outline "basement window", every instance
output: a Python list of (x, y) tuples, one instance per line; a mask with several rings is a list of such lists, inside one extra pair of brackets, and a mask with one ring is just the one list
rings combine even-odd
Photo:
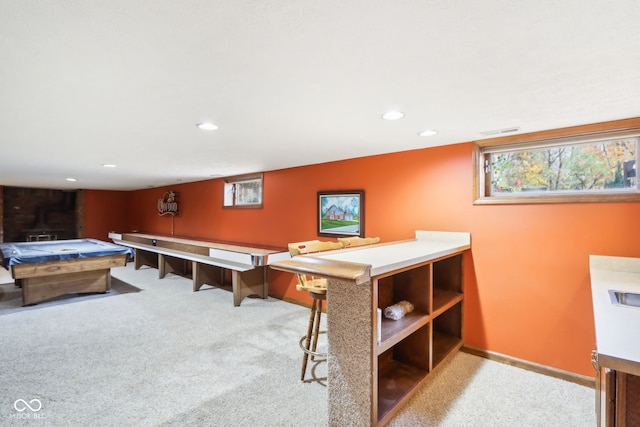
[(257, 174), (253, 175), (245, 175), (224, 179), (224, 186), (223, 207), (230, 208), (230, 207), (239, 208), (262, 208), (263, 190), (263, 174)]
[[(476, 176), (475, 204), (541, 203), (578, 202), (640, 201), (640, 190), (636, 176), (640, 138), (640, 128), (634, 130), (594, 132), (553, 137), (553, 130), (550, 138), (543, 139), (531, 138), (534, 134), (522, 135), (524, 141), (517, 141), (518, 137), (508, 137), (508, 142), (501, 138), (476, 142), (474, 147)], [(578, 127), (563, 129), (557, 132), (566, 134), (568, 129), (582, 129)]]

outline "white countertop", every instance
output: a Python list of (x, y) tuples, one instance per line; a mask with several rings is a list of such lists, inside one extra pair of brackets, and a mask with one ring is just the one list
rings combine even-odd
[(307, 255), (317, 258), (371, 265), (371, 276), (375, 277), (397, 269), (425, 262), (465, 250), (470, 248), (470, 233), (460, 232), (450, 232), (416, 231), (416, 239), (385, 244), (378, 244), (332, 251), (325, 253)]
[(598, 353), (609, 356), (634, 362), (640, 362), (640, 341), (637, 336), (640, 330), (640, 308), (612, 304), (608, 290), (630, 292), (640, 294), (640, 258), (615, 257), (590, 255), (590, 270), (597, 348)]

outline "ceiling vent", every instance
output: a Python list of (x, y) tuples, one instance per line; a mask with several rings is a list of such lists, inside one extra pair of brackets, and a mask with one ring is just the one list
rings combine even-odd
[(513, 128), (509, 128), (494, 130), (486, 131), (482, 131), (479, 133), (483, 136), (487, 136), (500, 135), (510, 133), (517, 132), (521, 129), (518, 127), (511, 127)]

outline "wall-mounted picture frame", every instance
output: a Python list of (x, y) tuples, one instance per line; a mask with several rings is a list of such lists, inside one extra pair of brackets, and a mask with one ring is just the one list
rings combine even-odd
[(340, 191), (319, 191), (317, 194), (317, 206), (318, 236), (330, 236), (334, 237), (345, 236), (355, 236), (364, 237), (364, 190), (342, 190)]

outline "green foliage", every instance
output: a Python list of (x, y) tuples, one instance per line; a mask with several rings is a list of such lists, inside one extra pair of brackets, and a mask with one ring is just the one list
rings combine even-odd
[(605, 184), (605, 188), (624, 188), (625, 184), (624, 180), (623, 167), (623, 163), (619, 161), (618, 163), (617, 161), (616, 169), (613, 181), (607, 181)]
[(638, 137), (594, 143), (557, 146), (491, 154), (492, 193), (535, 191), (570, 191), (601, 190), (607, 188), (624, 188), (625, 184), (622, 169), (622, 162), (635, 159)]
[(321, 226), (323, 230), (336, 228), (345, 226), (350, 225), (355, 225), (359, 223), (358, 221), (338, 220), (332, 220), (322, 219), (321, 222)]

